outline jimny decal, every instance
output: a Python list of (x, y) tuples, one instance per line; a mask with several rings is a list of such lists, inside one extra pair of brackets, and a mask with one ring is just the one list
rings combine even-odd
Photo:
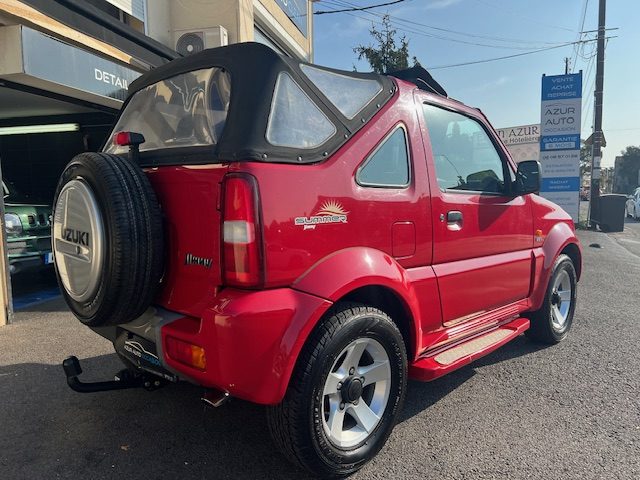
[(341, 223), (347, 223), (347, 216), (349, 212), (345, 211), (343, 206), (338, 202), (334, 200), (330, 200), (323, 203), (319, 210), (316, 214), (309, 217), (295, 217), (295, 226), (304, 226), (303, 230), (314, 229), (318, 224)]
[(185, 259), (185, 265), (197, 265), (202, 266), (208, 269), (212, 267), (212, 259), (203, 257), (199, 257), (189, 253), (187, 253)]

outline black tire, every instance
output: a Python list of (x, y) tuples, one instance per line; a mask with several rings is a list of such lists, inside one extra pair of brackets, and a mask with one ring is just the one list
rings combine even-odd
[[(558, 343), (566, 338), (571, 328), (576, 304), (577, 286), (577, 278), (574, 265), (570, 258), (564, 254), (559, 255), (554, 264), (543, 303), (540, 309), (527, 315), (531, 322), (531, 327), (524, 333), (531, 339), (538, 342), (548, 344), (554, 344)], [(571, 302), (568, 309), (566, 319), (560, 329), (554, 324), (552, 309), (558, 298), (554, 299), (554, 286), (559, 275), (563, 275), (566, 273), (571, 290)]]
[[(72, 289), (68, 290), (60, 275), (61, 262), (68, 261), (56, 250), (55, 258), (57, 279), (67, 305), (79, 320), (86, 325), (95, 327), (126, 323), (140, 316), (150, 305), (159, 285), (163, 271), (164, 244), (161, 212), (156, 196), (144, 172), (136, 165), (121, 156), (102, 153), (83, 153), (75, 157), (66, 167), (59, 181), (54, 202), (54, 224), (53, 233), (55, 246), (62, 238), (67, 215), (57, 211), (70, 203), (59, 203), (61, 193), (70, 182), (80, 183), (95, 199), (96, 210), (102, 219), (103, 244), (100, 248), (103, 253), (102, 260), (96, 263), (94, 279), (96, 286), (88, 293), (89, 297), (78, 300), (73, 298)], [(74, 270), (70, 268), (67, 277), (71, 277)]]
[[(377, 309), (359, 304), (343, 303), (333, 307), (310, 336), (299, 357), (283, 402), (267, 409), (268, 424), (274, 441), (288, 459), (317, 475), (330, 476), (346, 476), (356, 471), (375, 456), (385, 443), (395, 424), (396, 418), (403, 405), (407, 379), (407, 357), (402, 335), (388, 315)], [(323, 408), (325, 383), (332, 368), (343, 356), (338, 357), (351, 343), (360, 339), (369, 342), (373, 340), (383, 347), (389, 360), (391, 380), (388, 401), (378, 422), (361, 442), (348, 448), (341, 448), (332, 443), (324, 428)], [(364, 402), (365, 394), (363, 390), (360, 400)]]

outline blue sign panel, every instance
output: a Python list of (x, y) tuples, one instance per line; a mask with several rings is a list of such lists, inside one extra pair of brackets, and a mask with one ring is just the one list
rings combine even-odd
[(549, 100), (567, 99), (576, 98), (581, 98), (582, 94), (582, 73), (578, 73), (574, 74), (547, 76), (542, 77), (542, 101)]
[(297, 27), (306, 38), (307, 34), (307, 0), (275, 0), (276, 2), (290, 19)]
[(580, 186), (579, 162), (581, 119), (582, 73), (562, 75), (543, 76), (541, 94), (540, 159), (542, 170), (541, 195), (556, 203), (571, 215), (575, 223), (579, 220), (579, 198), (578, 194)]
[(541, 146), (541, 151), (562, 150), (571, 150), (580, 148), (580, 137), (579, 133), (574, 135), (559, 135), (543, 136), (540, 138)]
[(580, 181), (579, 177), (552, 177), (548, 178), (543, 178), (541, 185), (541, 192), (575, 192), (579, 191)]

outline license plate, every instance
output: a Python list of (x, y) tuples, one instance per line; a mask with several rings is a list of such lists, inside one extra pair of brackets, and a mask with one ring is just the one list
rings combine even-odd
[(52, 264), (54, 260), (54, 257), (52, 252), (51, 252), (44, 254), (44, 263), (45, 265)]

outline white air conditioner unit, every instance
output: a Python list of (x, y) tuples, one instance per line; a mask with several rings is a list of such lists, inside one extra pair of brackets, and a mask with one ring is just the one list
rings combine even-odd
[(187, 56), (201, 51), (208, 48), (213, 48), (228, 45), (228, 32), (224, 27), (220, 26), (200, 29), (176, 30), (173, 32), (175, 44), (175, 50), (182, 55)]

